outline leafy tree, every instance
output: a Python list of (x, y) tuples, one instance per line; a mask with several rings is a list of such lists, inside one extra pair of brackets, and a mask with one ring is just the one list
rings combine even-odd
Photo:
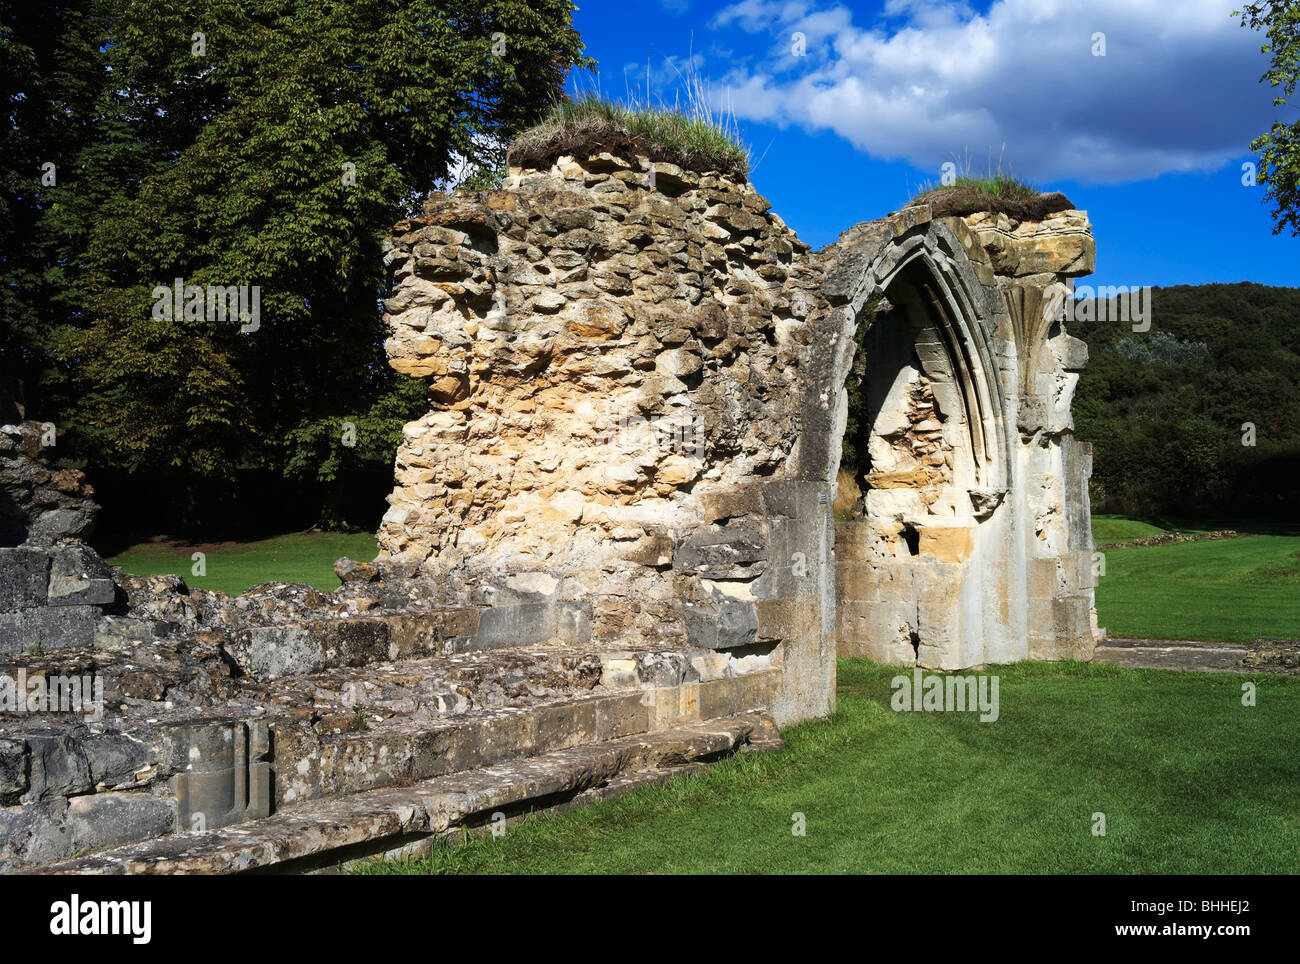
[(91, 15), (93, 0), (53, 0), (40, 6), (0, 0), (0, 96), (7, 119), (0, 133), (0, 374), (25, 379), (28, 399), (34, 411), (44, 411), (41, 387), (59, 374), (47, 368), (46, 348), (48, 325), (63, 294), (54, 264), (65, 258), (69, 240), (40, 229), (43, 213), (59, 202), (75, 151), (90, 138), (95, 127), (93, 106), (106, 81), (100, 56), (101, 24)]
[[(1275, 122), (1269, 130), (1252, 141), (1250, 148), (1259, 154), (1258, 180), (1266, 186), (1265, 198), (1275, 204), (1275, 234), (1289, 227), (1293, 236), (1300, 236), (1300, 118), (1290, 123)], [(1252, 3), (1233, 13), (1240, 16), (1243, 25), (1266, 34), (1267, 42), (1260, 47), (1262, 52), (1271, 55), (1270, 68), (1260, 77), (1279, 93), (1274, 98), (1274, 106), (1284, 106), (1294, 94), (1300, 74), (1300, 3), (1295, 0)]]
[[(396, 375), (385, 363), (380, 301), (389, 285), (379, 245), (397, 219), (415, 213), (424, 194), (462, 165), (486, 182), (501, 163), (502, 146), (560, 96), (568, 68), (591, 65), (572, 26), (570, 0), (280, 0), (85, 0), (65, 18), (56, 10), (54, 33), (74, 34), (74, 14), (85, 19), (93, 53), (81, 110), (91, 121), (62, 144), (67, 160), (57, 196), (39, 198), (37, 223), (19, 233), (59, 240), (33, 268), (45, 286), (48, 311), (41, 340), (62, 380), (55, 397), (63, 420), (73, 427), (72, 443), (97, 463), (177, 477), (229, 476), (240, 467), (276, 468), (330, 482), (346, 467), (391, 455), (403, 423), (424, 410), (418, 384)], [(259, 288), (260, 312), (257, 329), (243, 332), (235, 319), (156, 312), (154, 290), (181, 277), (186, 285)], [(38, 34), (48, 12), (17, 7), (15, 38)], [(339, 429), (344, 420), (356, 425), (355, 446), (343, 446)]]

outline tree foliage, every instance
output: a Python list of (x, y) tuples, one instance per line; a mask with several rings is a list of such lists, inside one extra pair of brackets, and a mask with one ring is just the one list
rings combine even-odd
[(1300, 514), (1300, 325), (1300, 290), (1244, 283), (1154, 288), (1150, 332), (1134, 333), (1126, 322), (1113, 320), (1070, 324), (1070, 333), (1087, 341), (1091, 355), (1079, 381), (1073, 406), (1076, 434), (1094, 446), (1092, 489), (1093, 511), (1180, 516), (1243, 516), (1294, 517)]
[[(425, 408), (420, 393), (386, 366), (380, 301), (388, 286), (379, 244), (396, 220), (414, 213), (426, 191), (463, 167), (488, 184), (509, 139), (559, 98), (568, 68), (588, 65), (565, 0), (149, 0), (80, 0), (71, 4), (6, 6), (0, 30), (9, 118), (3, 173), (4, 367), (32, 381), (46, 413), (63, 423), (74, 451), (94, 464), (165, 474), (231, 475), (238, 467), (270, 467), (329, 480), (346, 464), (391, 457), (403, 424)], [(153, 290), (179, 278), (188, 286), (258, 286), (261, 298), (257, 330), (241, 332), (239, 321), (210, 317), (158, 317)], [(40, 186), (39, 164), (48, 157), (58, 164), (57, 186)], [(339, 427), (347, 420), (356, 426), (356, 445), (344, 446)]]
[[(1252, 141), (1250, 148), (1259, 154), (1258, 181), (1266, 187), (1265, 199), (1274, 203), (1275, 223), (1274, 234), (1289, 228), (1293, 236), (1300, 236), (1300, 118), (1275, 122), (1269, 130)], [(1288, 107), (1288, 100), (1293, 97), (1300, 75), (1300, 3), (1295, 0), (1278, 0), (1274, 2), (1250, 3), (1238, 12), (1244, 26), (1264, 33), (1268, 41), (1260, 47), (1263, 53), (1270, 55), (1270, 66), (1260, 79), (1275, 90), (1274, 106)]]

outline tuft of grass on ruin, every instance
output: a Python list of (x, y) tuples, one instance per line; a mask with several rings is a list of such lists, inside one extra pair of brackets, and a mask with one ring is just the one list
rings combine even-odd
[(971, 174), (962, 174), (951, 184), (924, 184), (908, 204), (932, 204), (941, 203), (985, 210), (996, 210), (1011, 204), (1034, 204), (1044, 196), (1037, 188), (1008, 174), (997, 174), (987, 177)]
[(542, 166), (565, 154), (638, 151), (653, 160), (669, 162), (696, 172), (714, 171), (743, 180), (749, 172), (749, 151), (741, 142), (732, 116), (712, 110), (703, 91), (692, 88), (684, 105), (618, 104), (591, 93), (556, 105), (537, 125), (517, 137), (509, 149), (509, 163), (520, 166)]
[(1072, 208), (1074, 204), (1061, 193), (1044, 193), (1032, 185), (1002, 171), (991, 175), (963, 174), (956, 177), (953, 183), (945, 185), (924, 184), (907, 205), (930, 204), (934, 210), (934, 216), (962, 216), (981, 211), (1004, 213), (1021, 220), (1041, 220), (1055, 212)]
[(1006, 200), (1032, 200), (1038, 198), (1041, 192), (1033, 186), (1008, 175), (997, 175), (992, 177), (970, 176), (958, 176), (952, 185), (943, 185), (923, 190), (917, 197), (947, 193), (963, 193), (982, 196), (986, 198)]

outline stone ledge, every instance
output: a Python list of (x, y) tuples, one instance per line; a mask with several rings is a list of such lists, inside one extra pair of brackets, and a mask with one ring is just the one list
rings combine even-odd
[(347, 852), (353, 858), (358, 846), (371, 845), (377, 854), (414, 835), (432, 836), (469, 823), (477, 815), (533, 807), (550, 808), (580, 794), (607, 786), (620, 778), (628, 790), (638, 784), (625, 778), (636, 773), (668, 771), (710, 761), (737, 751), (754, 739), (766, 748), (775, 748), (774, 725), (767, 713), (750, 713), (542, 755), (454, 776), (432, 779), (412, 786), (365, 792), (303, 805), (239, 827), (203, 833), (180, 834), (46, 867), (45, 874), (223, 874), (272, 869), (300, 869), (303, 861), (314, 859), (318, 865), (330, 863), (330, 854)]

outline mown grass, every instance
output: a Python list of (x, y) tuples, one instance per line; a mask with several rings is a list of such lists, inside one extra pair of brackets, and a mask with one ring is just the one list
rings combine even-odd
[(1130, 541), (1171, 531), (1151, 522), (1138, 520), (1116, 515), (1092, 515), (1092, 533), (1097, 544)]
[[(122, 566), (126, 571), (142, 575), (163, 574), (180, 574), (188, 585), (237, 595), (255, 584), (270, 581), (307, 583), (324, 592), (338, 587), (339, 581), (332, 568), (334, 561), (343, 556), (363, 561), (374, 559), (378, 547), (372, 533), (298, 532), (250, 542), (196, 543), (160, 540), (137, 543), (108, 558), (110, 564)], [(194, 576), (192, 555), (196, 552), (204, 552), (206, 576)]]
[[(1300, 820), (1293, 805), (1300, 786), (1300, 762), (1290, 740), (1300, 708), (1300, 679), (1260, 676), (1258, 706), (1242, 707), (1240, 676), (1188, 674), (1073, 663), (999, 666), (999, 721), (985, 724), (967, 713), (898, 713), (890, 710), (890, 679), (901, 670), (854, 659), (839, 664), (839, 708), (833, 717), (787, 728), (785, 752), (728, 759), (697, 775), (558, 816), (525, 820), (498, 839), (487, 836), (424, 860), (367, 864), (359, 873), (628, 873), (1300, 873)], [(1095, 813), (1105, 813), (1106, 836), (1093, 836)], [(791, 834), (796, 812), (806, 819), (806, 836)]]
[(1112, 636), (1165, 639), (1248, 641), (1258, 637), (1300, 638), (1300, 536), (1259, 534), (1220, 540), (1103, 550), (1104, 574), (1099, 577), (1096, 598), (1099, 621)]

